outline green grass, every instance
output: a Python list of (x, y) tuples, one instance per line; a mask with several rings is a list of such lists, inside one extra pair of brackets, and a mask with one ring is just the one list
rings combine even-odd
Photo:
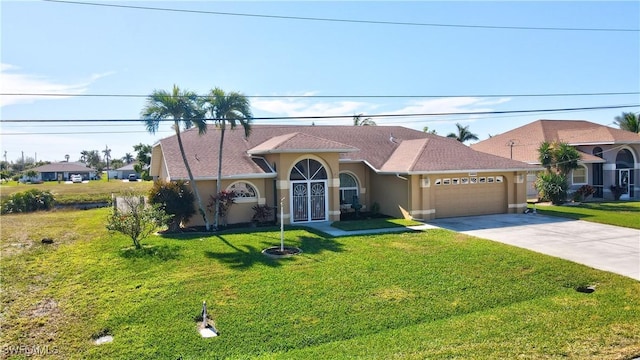
[(377, 219), (367, 219), (359, 220), (341, 221), (333, 222), (330, 226), (346, 231), (366, 230), (375, 229), (391, 228), (413, 226), (421, 225), (422, 223), (416, 221), (405, 219), (388, 219), (381, 218)]
[[(146, 251), (132, 252), (130, 240), (120, 235), (109, 235), (104, 227), (108, 209), (82, 211), (63, 211), (1, 216), (2, 327), (0, 341), (4, 346), (48, 346), (56, 359), (213, 359), (217, 358), (250, 359), (361, 358), (387, 359), (462, 358), (467, 359), (542, 358), (629, 359), (640, 354), (640, 281), (509, 246), (440, 229), (423, 232), (330, 238), (300, 228), (285, 231), (285, 245), (301, 247), (303, 255), (279, 260), (267, 259), (260, 250), (280, 243), (280, 232), (272, 229), (204, 236), (154, 237), (145, 241)], [(204, 299), (222, 336), (203, 340), (196, 331), (196, 321)], [(113, 334), (114, 343), (98, 346), (92, 345), (92, 335)], [(597, 285), (597, 291), (591, 294), (576, 292), (576, 286)], [(52, 246), (39, 243), (42, 237), (54, 238)]]
[[(640, 229), (640, 202), (635, 202), (621, 201), (619, 202), (603, 202), (583, 203), (579, 205), (563, 205), (559, 206), (547, 205), (540, 205), (536, 206), (536, 211), (542, 214), (576, 219), (619, 226), (631, 228)], [(529, 204), (529, 208), (534, 207)]]
[(146, 193), (152, 186), (154, 182), (148, 181), (129, 182), (120, 180), (111, 179), (107, 183), (106, 178), (101, 180), (93, 180), (86, 183), (78, 184), (51, 182), (45, 182), (41, 184), (18, 184), (15, 182), (0, 185), (0, 200), (12, 194), (32, 189), (36, 189), (44, 191), (50, 191), (54, 196), (56, 203), (61, 204), (87, 203), (94, 202), (109, 202), (113, 193), (117, 194), (131, 189), (137, 192)]

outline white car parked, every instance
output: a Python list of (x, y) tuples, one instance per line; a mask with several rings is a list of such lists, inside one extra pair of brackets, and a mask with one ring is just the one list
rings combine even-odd
[(70, 179), (72, 182), (73, 183), (82, 183), (83, 181), (82, 176), (80, 175), (72, 175), (71, 174)]

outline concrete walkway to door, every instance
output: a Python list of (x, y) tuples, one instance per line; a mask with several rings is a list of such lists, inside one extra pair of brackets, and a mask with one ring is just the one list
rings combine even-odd
[(640, 281), (640, 230), (632, 229), (577, 220), (533, 214), (500, 214), (494, 215), (463, 217), (429, 220), (427, 224), (482, 238), (500, 242), (580, 263), (598, 269), (608, 271), (635, 279)]

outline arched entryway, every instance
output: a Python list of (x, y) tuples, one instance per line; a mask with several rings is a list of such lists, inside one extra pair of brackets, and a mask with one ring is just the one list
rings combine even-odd
[(298, 162), (292, 169), (290, 173), (291, 192), (290, 197), (291, 218), (293, 223), (301, 222), (320, 221), (326, 221), (328, 220), (327, 173), (326, 169), (319, 161), (312, 159), (305, 159)]
[(617, 153), (616, 160), (616, 184), (622, 188), (622, 194), (621, 199), (626, 199), (634, 197), (634, 169), (635, 160), (633, 154), (627, 149), (622, 149)]

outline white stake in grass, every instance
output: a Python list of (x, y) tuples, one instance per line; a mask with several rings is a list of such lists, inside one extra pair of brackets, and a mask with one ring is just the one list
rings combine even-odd
[(208, 319), (206, 305), (206, 301), (203, 301), (202, 320), (202, 322), (199, 331), (202, 337), (205, 338), (215, 337), (218, 336), (218, 332), (213, 325), (208, 324)]
[(283, 252), (284, 252), (284, 234), (283, 209), (283, 205), (285, 198), (284, 196), (281, 200), (280, 205), (280, 210), (281, 228), (280, 226), (281, 234), (281, 246), (280, 251)]

